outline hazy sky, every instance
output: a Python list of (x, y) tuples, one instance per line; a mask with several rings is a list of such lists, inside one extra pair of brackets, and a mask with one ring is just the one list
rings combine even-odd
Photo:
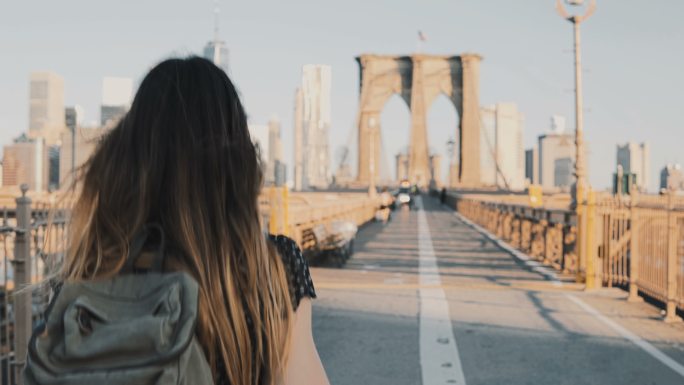
[[(220, 34), (230, 49), (231, 76), (239, 88), (252, 122), (263, 123), (276, 114), (282, 121), (287, 161), (291, 164), (294, 91), (300, 81), (302, 64), (319, 63), (332, 65), (332, 126), (330, 134), (331, 153), (334, 158), (338, 147), (352, 141), (358, 103), (358, 69), (353, 57), (362, 53), (410, 54), (417, 49), (417, 31), (422, 29), (429, 39), (423, 47), (424, 53), (451, 54), (475, 51), (484, 57), (481, 68), (481, 105), (503, 101), (516, 102), (525, 116), (525, 143), (527, 148), (548, 128), (551, 114), (567, 115), (569, 129), (574, 128), (573, 108), (572, 25), (556, 15), (553, 0), (430, 0), (256, 1), (221, 1)], [(29, 72), (49, 69), (65, 77), (65, 103), (83, 105), (87, 121), (98, 120), (103, 76), (131, 76), (136, 84), (150, 67), (167, 56), (199, 53), (213, 34), (213, 1), (128, 0), (122, 1), (7, 1), (0, 12), (0, 143), (4, 144), (27, 129)], [(608, 187), (615, 165), (616, 143), (631, 140), (651, 143), (652, 188), (656, 187), (659, 169), (667, 162), (684, 162), (681, 149), (684, 142), (683, 93), (684, 45), (684, 1), (599, 0), (596, 14), (582, 27), (585, 91), (585, 128), (590, 147), (590, 182), (597, 187)], [(391, 154), (406, 146), (408, 137), (408, 110), (397, 97), (389, 101), (381, 118), (384, 152)], [(455, 135), (456, 116), (445, 97), (433, 104), (428, 120), (431, 147), (443, 153), (448, 137)], [(386, 172), (394, 169), (391, 156), (385, 156)]]

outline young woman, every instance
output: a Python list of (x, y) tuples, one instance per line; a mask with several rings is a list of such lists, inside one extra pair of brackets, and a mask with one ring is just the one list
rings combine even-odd
[[(164, 61), (151, 70), (141, 84), (130, 110), (99, 144), (93, 156), (83, 169), (79, 197), (73, 211), (71, 245), (61, 272), (63, 280), (86, 280), (115, 276), (124, 265), (129, 245), (136, 232), (149, 223), (159, 223), (166, 237), (165, 269), (189, 272), (199, 284), (199, 312), (196, 334), (218, 384), (244, 385), (261, 384), (328, 384), (312, 338), (310, 301), (315, 295), (307, 264), (296, 244), (287, 237), (265, 235), (262, 231), (258, 202), (262, 181), (262, 169), (247, 127), (246, 116), (235, 88), (225, 73), (209, 61), (196, 57)], [(145, 259), (139, 258), (137, 263), (144, 269)]]

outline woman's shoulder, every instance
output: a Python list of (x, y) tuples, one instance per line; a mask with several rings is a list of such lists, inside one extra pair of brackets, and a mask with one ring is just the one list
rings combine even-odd
[[(296, 242), (292, 239), (284, 235), (280, 235), (268, 234), (267, 238), (277, 247), (278, 251), (287, 251), (291, 254), (297, 253), (302, 254)], [(284, 259), (287, 256), (283, 256)]]
[(304, 257), (300, 248), (294, 240), (284, 235), (276, 235), (268, 234), (268, 240), (274, 244), (281, 257), (286, 269), (293, 309), (296, 310), (300, 302), (303, 297), (316, 298), (316, 295), (307, 260)]

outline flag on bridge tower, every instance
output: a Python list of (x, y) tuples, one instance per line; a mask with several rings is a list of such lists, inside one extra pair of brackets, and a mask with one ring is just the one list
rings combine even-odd
[(418, 38), (416, 51), (421, 54), (423, 50), (423, 46), (427, 40), (427, 36), (421, 31), (423, 30), (418, 30)]
[(427, 36), (420, 30), (418, 30), (418, 37), (421, 42), (423, 42), (427, 41)]

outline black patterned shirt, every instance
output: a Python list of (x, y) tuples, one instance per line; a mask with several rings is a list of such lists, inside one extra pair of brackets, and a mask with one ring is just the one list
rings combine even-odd
[[(283, 235), (270, 235), (266, 238), (274, 244), (283, 261), (286, 271), (290, 296), (292, 301), (293, 311), (297, 309), (303, 297), (317, 298), (307, 262), (295, 241)], [(228, 379), (225, 376), (225, 366), (219, 354), (219, 361), (217, 367), (217, 372), (216, 385), (229, 385)], [(248, 326), (253, 323), (248, 318)]]

